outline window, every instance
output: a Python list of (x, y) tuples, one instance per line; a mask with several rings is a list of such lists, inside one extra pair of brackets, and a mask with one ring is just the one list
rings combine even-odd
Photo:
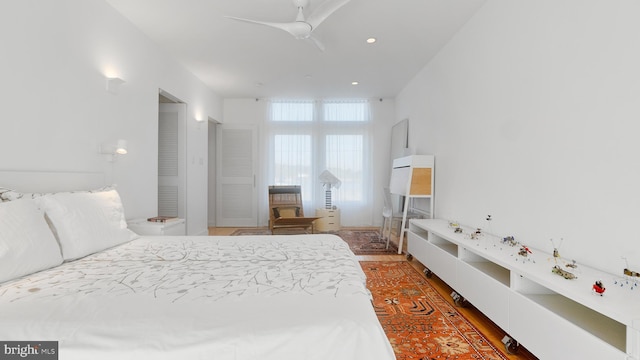
[[(310, 178), (304, 174), (312, 173), (311, 135), (275, 135), (274, 140), (274, 155), (273, 162), (274, 174), (273, 185), (300, 185), (304, 190), (313, 184), (309, 183)], [(303, 192), (304, 200), (311, 200), (310, 192)]]
[(363, 201), (364, 197), (363, 191), (364, 178), (363, 180), (364, 171), (363, 167), (364, 163), (364, 148), (363, 135), (327, 135), (325, 148), (326, 154), (326, 168), (340, 179), (342, 183), (340, 193), (343, 201)]
[(323, 104), (323, 115), (324, 113), (323, 121), (334, 121), (361, 122), (368, 121), (368, 108), (366, 103), (362, 102), (329, 102)]
[(313, 120), (314, 104), (312, 101), (300, 101), (294, 102), (290, 101), (288, 102), (272, 102), (271, 107), (271, 121), (309, 122)]
[(342, 225), (362, 225), (371, 223), (371, 210), (369, 204), (371, 196), (369, 150), (370, 127), (369, 114), (369, 103), (365, 100), (326, 101), (272, 101), (269, 112), (270, 118), (267, 125), (269, 149), (269, 167), (268, 174), (269, 184), (282, 185), (293, 185), (298, 184), (302, 185), (304, 206), (310, 217), (316, 208), (324, 207), (324, 189), (317, 177), (322, 171), (328, 170), (341, 180), (341, 187), (332, 190), (333, 204), (342, 209)]

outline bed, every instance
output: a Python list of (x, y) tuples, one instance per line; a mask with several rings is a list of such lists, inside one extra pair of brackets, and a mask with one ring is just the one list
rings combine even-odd
[(0, 273), (0, 341), (58, 341), (60, 359), (311, 359), (355, 359), (382, 360), (395, 359), (393, 351), (375, 315), (361, 268), (345, 242), (333, 235), (309, 235), (228, 237), (218, 236), (140, 237), (126, 229), (123, 209), (116, 190), (112, 188), (50, 194), (27, 194), (0, 188)]

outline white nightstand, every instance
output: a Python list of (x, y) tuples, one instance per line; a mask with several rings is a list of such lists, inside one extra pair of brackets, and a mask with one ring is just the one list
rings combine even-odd
[(339, 231), (341, 226), (340, 221), (340, 209), (332, 209), (316, 208), (316, 217), (322, 217), (314, 222), (314, 229), (321, 232), (334, 231)]
[(150, 222), (145, 219), (135, 219), (128, 222), (128, 228), (139, 235), (153, 235), (157, 236), (172, 235), (186, 235), (185, 219), (178, 219), (165, 222)]

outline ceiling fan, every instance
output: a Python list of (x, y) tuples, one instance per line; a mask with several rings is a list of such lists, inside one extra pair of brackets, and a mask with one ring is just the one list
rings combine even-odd
[(225, 17), (236, 20), (263, 25), (283, 30), (289, 33), (297, 39), (310, 41), (323, 52), (325, 48), (323, 44), (311, 35), (314, 30), (335, 11), (351, 0), (327, 0), (318, 6), (312, 14), (305, 18), (303, 11), (308, 4), (310, 0), (292, 0), (298, 11), (295, 21), (286, 23), (268, 22), (254, 20), (228, 16)]

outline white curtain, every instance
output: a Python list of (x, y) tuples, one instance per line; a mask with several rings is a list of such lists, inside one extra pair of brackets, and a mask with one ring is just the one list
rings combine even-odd
[(265, 161), (267, 165), (266, 182), (270, 185), (287, 185), (298, 184), (302, 186), (305, 214), (309, 216), (315, 214), (315, 209), (325, 207), (325, 190), (318, 178), (319, 174), (327, 169), (343, 182), (340, 187), (332, 190), (332, 203), (341, 210), (341, 226), (361, 226), (370, 225), (373, 218), (371, 180), (372, 174), (370, 140), (372, 135), (368, 100), (271, 100), (263, 135), (267, 150)]

